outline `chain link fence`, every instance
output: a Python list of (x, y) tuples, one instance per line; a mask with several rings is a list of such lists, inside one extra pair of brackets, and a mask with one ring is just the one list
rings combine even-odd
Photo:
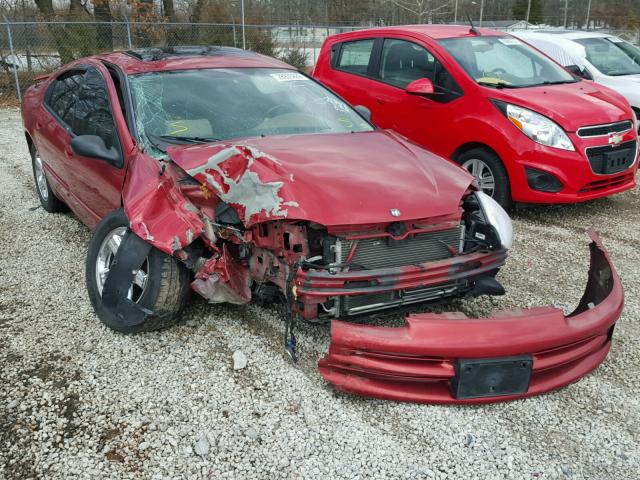
[(245, 25), (244, 30), (241, 24), (118, 22), (10, 22), (6, 21), (0, 25), (0, 98), (20, 98), (23, 91), (39, 76), (47, 74), (74, 59), (102, 52), (149, 47), (164, 47), (178, 45), (222, 45), (248, 49), (279, 58), (299, 68), (308, 68), (314, 65), (323, 41), (329, 35), (352, 30), (359, 27), (296, 25)]
[[(4, 24), (0, 24), (0, 100), (20, 99), (23, 91), (39, 76), (47, 74), (74, 59), (102, 52), (148, 47), (161, 47), (177, 45), (222, 45), (248, 49), (279, 58), (299, 68), (309, 68), (315, 64), (321, 46), (326, 36), (367, 27), (360, 26), (270, 25), (249, 25), (206, 23), (159, 23), (122, 21), (105, 23), (97, 22), (10, 22), (5, 19)], [(640, 43), (640, 30), (625, 30), (613, 32), (636, 44)]]

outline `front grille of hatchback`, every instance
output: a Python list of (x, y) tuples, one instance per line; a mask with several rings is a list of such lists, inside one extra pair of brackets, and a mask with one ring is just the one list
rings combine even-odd
[(629, 120), (625, 121), (608, 124), (588, 126), (579, 128), (577, 132), (578, 136), (583, 138), (590, 137), (605, 136), (614, 133), (620, 133), (630, 131), (633, 125), (633, 123)]
[(592, 169), (595, 174), (612, 174), (620, 172), (631, 166), (634, 163), (637, 152), (635, 140), (622, 143), (616, 146), (611, 146), (607, 145), (595, 147), (590, 147), (586, 149), (586, 154)]

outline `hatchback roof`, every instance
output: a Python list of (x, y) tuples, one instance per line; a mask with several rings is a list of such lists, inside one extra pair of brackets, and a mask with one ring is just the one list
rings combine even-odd
[[(339, 36), (349, 36), (353, 34), (355, 36), (364, 32), (389, 31), (393, 31), (418, 34), (426, 36), (435, 39), (439, 39), (461, 37), (473, 37), (478, 35), (471, 32), (471, 25), (427, 24), (421, 24), (419, 25), (407, 25), (387, 27), (381, 27), (362, 30), (355, 30), (357, 31), (336, 35)], [(500, 36), (507, 34), (504, 32), (478, 27), (476, 24), (475, 29), (480, 35), (487, 36)]]

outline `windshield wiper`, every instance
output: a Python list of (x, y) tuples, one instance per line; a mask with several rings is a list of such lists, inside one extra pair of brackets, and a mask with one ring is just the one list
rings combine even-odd
[(561, 80), (557, 81), (544, 81), (540, 84), (545, 85), (551, 85), (564, 84), (575, 83), (579, 80)]
[(495, 82), (478, 81), (477, 83), (482, 86), (492, 87), (495, 88), (499, 89), (504, 88), (519, 88), (521, 87), (517, 86), (501, 81), (497, 82)]
[(213, 137), (188, 136), (164, 135), (153, 135), (154, 137), (171, 142), (197, 143), (206, 143), (220, 141), (221, 139)]

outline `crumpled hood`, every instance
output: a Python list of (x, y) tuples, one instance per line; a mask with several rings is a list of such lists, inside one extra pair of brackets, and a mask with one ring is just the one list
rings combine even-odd
[(493, 98), (525, 107), (537, 112), (553, 120), (568, 132), (575, 132), (578, 128), (589, 125), (603, 124), (632, 119), (632, 116), (626, 101), (621, 95), (606, 87), (589, 81), (582, 81), (574, 83), (534, 87), (518, 89), (509, 89), (497, 90)]
[[(194, 178), (236, 209), (247, 226), (263, 221), (288, 218), (312, 221), (327, 226), (381, 223), (397, 220), (419, 219), (454, 214), (458, 211), (461, 197), (472, 182), (472, 177), (455, 165), (406, 141), (397, 134), (385, 130), (347, 134), (316, 134), (252, 138), (194, 146), (174, 146), (167, 150), (169, 157)], [(399, 218), (390, 214), (393, 209), (400, 211)]]

